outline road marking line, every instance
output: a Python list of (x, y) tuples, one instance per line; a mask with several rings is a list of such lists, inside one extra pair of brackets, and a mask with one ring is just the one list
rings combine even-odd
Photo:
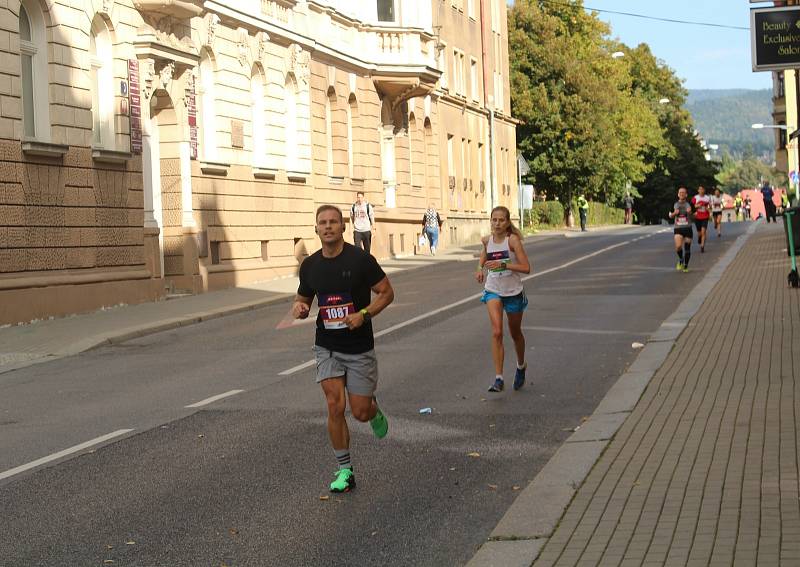
[[(375, 333), (375, 339), (419, 322), (435, 316), (443, 312), (460, 306), (478, 299), (482, 296), (482, 292), (471, 295), (463, 299), (418, 316)], [(540, 277), (565, 268), (636, 241), (632, 239), (606, 247), (563, 264), (540, 272), (523, 277), (521, 281), (527, 281), (534, 278)], [(281, 376), (287, 376), (295, 373), (315, 365), (316, 360), (309, 360), (309, 361), (283, 371), (278, 374)], [(665, 231), (659, 231), (645, 236), (648, 238)]]
[(28, 463), (0, 473), (0, 481), (5, 479), (64, 457), (84, 450), (93, 446), (134, 431), (133, 429), (122, 429), (80, 444)]
[(225, 398), (244, 392), (244, 390), (239, 389), (237, 390), (233, 390), (220, 394), (216, 395), (190, 405), (186, 405), (185, 408), (196, 408), (204, 406)]

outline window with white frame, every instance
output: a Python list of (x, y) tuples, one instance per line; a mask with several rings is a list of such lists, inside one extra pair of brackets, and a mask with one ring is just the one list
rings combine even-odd
[(214, 62), (207, 51), (202, 51), (199, 68), (199, 90), (201, 125), (201, 146), (204, 160), (213, 161), (217, 159), (217, 142), (215, 96), (215, 69)]
[(90, 38), (90, 45), (89, 60), (91, 72), (91, 83), (93, 126), (93, 146), (102, 148), (111, 149), (115, 146), (114, 139), (114, 103), (113, 66), (113, 57), (111, 36), (105, 21), (97, 15), (92, 23)]
[(254, 66), (251, 76), (251, 90), (252, 130), (253, 165), (258, 166), (264, 166), (266, 162), (266, 116), (265, 93), (265, 80), (264, 75), (258, 66)]
[(475, 2), (480, 0), (466, 0), (467, 2), (467, 12), (469, 17), (473, 19), (475, 19)]
[(23, 134), (27, 138), (35, 138), (41, 141), (49, 141), (50, 135), (48, 91), (49, 93), (47, 62), (47, 46), (44, 17), (40, 7), (34, 0), (23, 0), (20, 6), (19, 17), (19, 34), (21, 65)]
[(449, 90), (448, 78), (447, 59), (446, 55), (447, 51), (445, 42), (440, 45), (440, 50), (438, 53), (438, 66), (442, 73), (440, 80), (441, 87), (445, 90)]
[(356, 151), (356, 142), (354, 138), (354, 121), (358, 119), (358, 114), (357, 101), (355, 95), (351, 94), (346, 109), (347, 113), (346, 117), (347, 121), (347, 137), (349, 177), (352, 178), (356, 177), (356, 173), (355, 160), (357, 152)]
[(470, 86), (471, 96), (472, 100), (477, 101), (479, 100), (478, 78), (477, 71), (477, 60), (474, 58), (470, 58)]

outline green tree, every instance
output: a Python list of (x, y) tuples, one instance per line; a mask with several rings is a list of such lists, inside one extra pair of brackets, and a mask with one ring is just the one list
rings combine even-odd
[(663, 142), (655, 107), (635, 92), (627, 66), (609, 56), (614, 44), (608, 39), (609, 27), (594, 15), (584, 11), (581, 0), (568, 4), (559, 4), (538, 0), (517, 0), (509, 13), (509, 42), (511, 57), (512, 113), (523, 122), (518, 129), (519, 146), (531, 166), (529, 178), (537, 188), (568, 203), (579, 188), (595, 201), (614, 202), (623, 194), (629, 181), (636, 183), (644, 180), (653, 167), (644, 157)]
[(685, 108), (687, 92), (673, 70), (657, 59), (645, 43), (631, 49), (619, 46), (626, 54), (625, 59), (632, 77), (633, 89), (637, 96), (653, 105), (657, 114), (660, 143), (650, 146), (644, 160), (652, 167), (638, 187), (641, 198), (636, 201), (636, 212), (640, 221), (655, 223), (660, 222), (675, 201), (678, 187), (684, 186), (692, 192), (700, 185), (711, 187), (715, 186), (716, 164), (705, 159), (705, 151), (695, 131), (691, 116)]
[(759, 188), (765, 180), (775, 186), (781, 186), (786, 184), (786, 180), (783, 174), (775, 170), (755, 157), (750, 156), (738, 161), (734, 161), (729, 158), (723, 160), (722, 169), (717, 176), (721, 189), (727, 193), (734, 194), (743, 189)]

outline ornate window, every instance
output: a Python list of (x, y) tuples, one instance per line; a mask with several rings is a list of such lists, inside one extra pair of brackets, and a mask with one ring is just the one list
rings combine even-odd
[(41, 141), (49, 141), (50, 135), (48, 93), (49, 91), (47, 65), (47, 44), (43, 12), (34, 0), (23, 0), (20, 6), (19, 19), (19, 32), (21, 65), (23, 130), (25, 138), (34, 138)]
[(284, 92), (285, 106), (285, 132), (286, 154), (286, 171), (298, 171), (299, 167), (298, 160), (298, 111), (297, 107), (298, 89), (297, 83), (293, 75), (289, 74), (286, 79)]
[(92, 24), (90, 39), (90, 53), (91, 83), (93, 126), (93, 145), (108, 149), (114, 147), (114, 103), (113, 66), (112, 44), (109, 30), (102, 18), (96, 17)]

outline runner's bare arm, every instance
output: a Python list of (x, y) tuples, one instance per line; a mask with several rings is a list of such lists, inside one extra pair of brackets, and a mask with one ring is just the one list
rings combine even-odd
[(483, 270), (487, 259), (487, 253), (486, 248), (488, 241), (488, 237), (481, 238), (482, 246), (479, 260), (476, 273), (476, 280), (480, 283), (484, 283), (485, 275)]
[[(394, 290), (387, 276), (371, 288), (374, 295), (370, 304), (365, 308), (372, 319), (383, 311), (394, 299)], [(358, 312), (349, 314), (344, 320), (350, 330), (356, 329), (360, 327), (364, 324), (364, 316), (360, 311)]]
[(292, 310), (292, 315), (297, 319), (304, 319), (308, 317), (313, 298), (306, 297), (296, 294)]
[(513, 264), (507, 264), (506, 268), (511, 271), (527, 274), (529, 274), (531, 270), (531, 266), (522, 242), (520, 238), (513, 233), (509, 238), (509, 245), (516, 255), (517, 263)]

